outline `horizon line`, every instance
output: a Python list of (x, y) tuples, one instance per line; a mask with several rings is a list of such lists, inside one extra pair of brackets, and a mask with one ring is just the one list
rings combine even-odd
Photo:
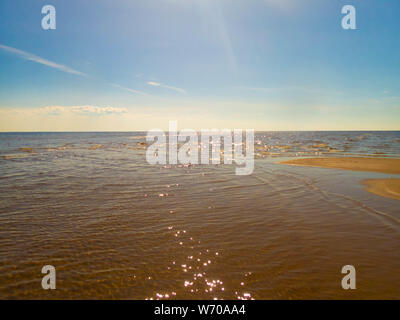
[[(337, 130), (260, 130), (252, 129), (246, 128), (248, 129), (240, 129), (243, 130), (254, 130), (254, 132), (400, 132), (400, 129), (367, 129), (369, 130), (361, 129)], [(150, 130), (140, 130), (118, 131), (111, 130), (99, 131), (0, 131), (0, 134), (5, 133), (123, 133), (146, 132)], [(204, 129), (195, 130), (195, 131), (200, 131)], [(161, 130), (166, 132), (170, 130)], [(238, 129), (237, 127), (233, 129)]]

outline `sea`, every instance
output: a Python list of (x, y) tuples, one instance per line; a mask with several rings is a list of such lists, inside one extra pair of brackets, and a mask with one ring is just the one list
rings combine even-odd
[[(400, 131), (320, 132), (255, 132), (254, 169), (252, 175), (236, 176), (234, 164), (202, 165), (151, 165), (146, 160), (146, 132), (74, 132), (0, 133), (0, 299), (279, 299), (400, 299), (400, 201), (368, 193), (360, 182), (372, 178), (400, 178), (400, 175), (283, 165), (276, 162), (295, 158), (344, 156), (400, 158)], [(353, 265), (356, 271), (357, 289), (345, 291), (341, 285), (344, 265)], [(50, 264), (56, 269), (56, 290), (43, 290), (42, 285), (42, 267)]]

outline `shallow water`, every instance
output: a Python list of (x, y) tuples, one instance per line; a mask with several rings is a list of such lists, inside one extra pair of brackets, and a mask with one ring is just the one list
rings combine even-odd
[[(86, 299), (99, 298), (134, 299), (239, 299), (379, 298), (400, 299), (400, 217), (399, 202), (367, 193), (359, 182), (366, 178), (389, 177), (383, 174), (279, 165), (274, 163), (292, 156), (329, 155), (360, 155), (400, 157), (400, 132), (259, 132), (256, 137), (256, 158), (254, 174), (247, 176), (236, 176), (233, 165), (173, 166), (152, 166), (146, 163), (145, 158), (144, 133), (70, 133), (0, 134), (0, 298), (50, 298)], [(42, 267), (47, 264), (54, 265), (57, 271), (57, 291), (41, 289)], [(357, 269), (357, 290), (341, 289), (341, 267), (350, 264)]]

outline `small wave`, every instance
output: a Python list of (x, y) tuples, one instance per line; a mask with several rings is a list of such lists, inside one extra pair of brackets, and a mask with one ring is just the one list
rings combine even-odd
[(29, 155), (25, 154), (8, 154), (0, 156), (5, 160), (21, 159), (29, 157)]
[(33, 153), (34, 151), (34, 149), (30, 147), (22, 147), (18, 149), (23, 152)]
[(92, 150), (96, 150), (104, 147), (104, 145), (102, 144), (99, 144), (91, 146), (87, 149)]

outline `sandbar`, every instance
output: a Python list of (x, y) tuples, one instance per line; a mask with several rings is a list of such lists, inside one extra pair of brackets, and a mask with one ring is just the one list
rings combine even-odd
[(400, 159), (394, 158), (380, 158), (346, 157), (331, 157), (327, 158), (315, 158), (295, 159), (286, 161), (278, 162), (280, 164), (292, 165), (297, 166), (306, 166), (327, 168), (348, 170), (359, 171), (366, 171), (383, 173), (396, 174), (400, 174)]
[[(317, 158), (295, 159), (277, 163), (282, 164), (297, 166), (305, 166), (326, 168), (359, 171), (364, 171), (394, 174), (400, 174), (400, 159), (384, 158), (373, 158), (351, 157), (332, 157), (328, 158)], [(361, 182), (366, 186), (366, 190), (377, 195), (393, 199), (400, 200), (400, 179), (387, 178), (389, 179), (367, 179)]]

